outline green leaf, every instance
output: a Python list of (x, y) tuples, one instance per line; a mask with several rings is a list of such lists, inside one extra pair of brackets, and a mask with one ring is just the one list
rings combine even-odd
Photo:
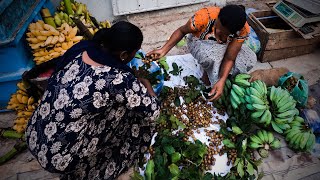
[(145, 172), (146, 176), (146, 179), (149, 180), (153, 180), (154, 178), (153, 179), (154, 175), (154, 169), (155, 165), (153, 160), (152, 159), (148, 161)]
[(174, 101), (175, 106), (179, 107), (181, 103), (180, 100), (181, 99), (177, 96)]
[(136, 53), (135, 58), (140, 59), (144, 58), (139, 54), (137, 54)]
[(167, 72), (169, 70), (169, 66), (167, 62), (166, 63), (166, 58), (164, 57), (160, 58), (159, 61), (160, 67), (164, 67), (162, 68), (165, 69)]
[(177, 152), (176, 152), (171, 155), (171, 159), (172, 163), (174, 163), (178, 162), (181, 158), (181, 154)]
[(237, 166), (237, 171), (240, 177), (243, 177), (244, 176), (244, 172), (243, 167), (244, 169), (243, 161), (243, 160), (239, 162)]
[(191, 101), (192, 103), (192, 99), (189, 97), (185, 97), (185, 101), (188, 105)]
[(251, 175), (255, 174), (254, 173), (254, 170), (253, 165), (249, 162), (248, 161), (247, 168), (247, 172)]
[(172, 164), (169, 166), (168, 167), (170, 171), (170, 172), (174, 177), (178, 175), (179, 175), (180, 171), (178, 166), (177, 165), (173, 163), (174, 164)]
[(235, 148), (235, 144), (230, 140), (228, 139), (224, 139), (223, 142), (224, 145), (229, 148)]
[(179, 178), (180, 177), (176, 176), (171, 179), (172, 180), (178, 180)]
[(186, 125), (181, 122), (178, 120), (177, 119), (176, 123), (181, 129), (185, 129), (186, 127)]
[(131, 176), (132, 180), (144, 180), (144, 177), (137, 172), (135, 170), (132, 177)]
[(244, 132), (237, 126), (232, 126), (232, 131), (237, 135), (241, 134)]
[(186, 45), (186, 41), (184, 37), (183, 39), (179, 41), (176, 45), (178, 47), (182, 47)]
[(164, 146), (163, 148), (166, 153), (170, 155), (174, 153), (175, 151), (175, 149), (170, 145), (166, 145), (168, 146)]
[(203, 180), (210, 180), (214, 179), (214, 176), (210, 173), (206, 173), (202, 179)]

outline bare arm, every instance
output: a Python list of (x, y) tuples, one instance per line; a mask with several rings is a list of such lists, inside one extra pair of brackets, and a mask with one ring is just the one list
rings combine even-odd
[(219, 99), (220, 96), (222, 95), (225, 82), (229, 74), (235, 63), (236, 58), (240, 50), (241, 50), (242, 42), (237, 42), (236, 40), (232, 40), (234, 41), (230, 42), (225, 53), (224, 57), (220, 66), (219, 75), (219, 79), (215, 85), (213, 87), (210, 93), (211, 95), (215, 95), (209, 100), (211, 101)]
[(173, 33), (170, 38), (161, 49), (155, 50), (148, 53), (147, 56), (149, 56), (152, 54), (156, 54), (156, 57), (159, 58), (163, 57), (164, 56), (180, 41), (186, 34), (194, 32), (195, 31), (191, 29), (191, 20), (189, 20), (186, 24), (180, 27), (176, 30)]

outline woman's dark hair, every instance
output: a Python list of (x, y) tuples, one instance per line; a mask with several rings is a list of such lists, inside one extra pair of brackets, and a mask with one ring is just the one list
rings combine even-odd
[(100, 30), (94, 35), (93, 40), (99, 43), (104, 47), (113, 52), (116, 51), (126, 51), (131, 52), (140, 48), (143, 40), (143, 35), (140, 29), (136, 26), (128, 22), (122, 21), (120, 21), (112, 26), (111, 28), (105, 28)]
[(222, 25), (227, 28), (230, 32), (232, 34), (236, 34), (237, 31), (241, 30), (244, 26), (246, 22), (246, 15), (244, 6), (232, 5), (227, 5), (221, 9), (219, 14), (218, 17)]

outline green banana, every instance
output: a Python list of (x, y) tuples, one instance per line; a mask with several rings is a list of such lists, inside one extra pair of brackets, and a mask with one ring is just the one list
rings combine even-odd
[(303, 133), (299, 133), (299, 134), (295, 141), (294, 140), (294, 144), (293, 148), (295, 149), (299, 149), (301, 140), (303, 139)]
[(271, 121), (272, 128), (277, 132), (281, 134), (283, 133), (283, 130), (279, 127), (278, 126), (274, 121)]
[(269, 122), (270, 124), (271, 120), (271, 112), (269, 110), (265, 110), (262, 116), (261, 117), (261, 122)]
[(271, 101), (274, 101), (276, 88), (275, 86), (272, 86), (270, 90), (270, 96), (269, 96)]
[[(237, 103), (231, 95), (230, 101), (231, 99), (231, 104), (234, 109), (238, 109), (238, 104)], [(231, 116), (231, 115), (230, 114), (230, 116)]]
[(249, 87), (250, 86), (250, 82), (246, 81), (248, 80), (243, 79), (235, 78), (235, 84), (236, 84), (243, 87)]
[(246, 104), (247, 109), (252, 110), (254, 110), (253, 106), (250, 104)]
[(237, 105), (238, 103), (238, 105), (242, 103), (241, 102), (238, 96), (234, 91), (235, 90), (231, 89), (231, 100), (233, 97), (234, 101), (234, 103), (235, 101)]
[(290, 130), (292, 131), (287, 132), (287, 134), (285, 138), (286, 141), (290, 141), (293, 137), (295, 134), (299, 133), (301, 133), (294, 130)]
[(256, 135), (252, 135), (251, 137), (250, 135), (250, 139), (251, 141), (261, 145), (263, 144), (262, 140)]
[(255, 149), (262, 147), (263, 147), (263, 145), (253, 142), (252, 141), (249, 145), (250, 148)]
[(294, 116), (296, 114), (296, 110), (294, 109), (295, 110), (291, 110), (278, 114), (277, 113), (277, 117), (281, 118)]
[(270, 132), (268, 132), (268, 143), (272, 143), (274, 140), (274, 135)]
[(259, 104), (252, 104), (253, 107), (257, 110), (264, 110), (268, 109), (268, 106)]
[(268, 134), (266, 130), (262, 130), (262, 131), (264, 138), (265, 142), (268, 142)]
[(251, 94), (259, 98), (263, 99), (263, 94), (260, 94), (255, 88), (251, 87), (250, 86), (250, 90)]
[(274, 120), (277, 124), (281, 124), (290, 123), (293, 119), (293, 117), (285, 118), (281, 118), (275, 117)]
[(277, 124), (279, 128), (283, 130), (290, 129), (291, 128), (289, 124)]
[(265, 83), (263, 81), (259, 80), (258, 79), (258, 83), (263, 90), (264, 90), (264, 94), (268, 93), (267, 92), (267, 87)]
[(243, 79), (247, 80), (251, 78), (251, 75), (242, 73), (242, 74), (235, 75), (237, 76), (235, 78), (239, 79)]
[(296, 102), (292, 101), (290, 102), (289, 102), (286, 104), (280, 107), (279, 108), (277, 111), (277, 112), (282, 113), (289, 110), (294, 109), (296, 106)]
[(312, 150), (313, 147), (316, 141), (316, 137), (312, 132), (309, 138), (310, 140), (310, 141), (309, 145), (307, 142), (307, 149), (308, 151)]
[(251, 112), (251, 117), (255, 119), (256, 118), (258, 118), (262, 116), (263, 113), (264, 115), (265, 110), (261, 110), (263, 111), (256, 111), (252, 113)]
[(252, 101), (249, 95), (245, 95), (245, 97), (244, 97), (247, 103), (252, 104)]
[(266, 140), (264, 137), (264, 135), (262, 131), (260, 129), (257, 133), (257, 135), (262, 141), (263, 142), (267, 141)]
[(226, 87), (229, 89), (231, 89), (232, 85), (231, 81), (228, 79), (226, 81)]
[(237, 95), (241, 97), (244, 97), (245, 93), (245, 90), (237, 85), (235, 83), (234, 85), (233, 83), (232, 88)]
[(289, 145), (290, 147), (294, 147), (294, 143), (301, 133), (297, 133), (290, 139), (289, 140)]
[(250, 95), (251, 100), (254, 104), (258, 104), (265, 105), (266, 103), (256, 96), (252, 95)]
[(300, 142), (300, 149), (305, 149), (307, 142), (309, 138), (310, 134), (309, 132), (304, 132), (303, 135), (303, 137), (301, 141)]
[(270, 145), (272, 149), (277, 149), (281, 147), (281, 143), (278, 139), (274, 139), (272, 143)]
[(303, 118), (299, 116), (295, 116), (294, 121), (296, 121), (302, 123), (304, 122), (304, 119)]
[(256, 81), (254, 81), (252, 86), (262, 95), (263, 95), (267, 92), (263, 90), (265, 89), (259, 85), (258, 80)]

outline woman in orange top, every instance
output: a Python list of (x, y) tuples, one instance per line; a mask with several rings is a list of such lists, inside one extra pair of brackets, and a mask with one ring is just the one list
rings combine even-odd
[(213, 87), (209, 95), (211, 94), (211, 100), (217, 100), (221, 95), (227, 78), (229, 74), (244, 73), (251, 69), (256, 61), (256, 55), (246, 46), (242, 46), (250, 31), (250, 27), (246, 21), (246, 15), (243, 6), (243, 8), (237, 5), (228, 5), (222, 8), (216, 7), (209, 7), (201, 9), (194, 14), (188, 21), (186, 24), (178, 28), (171, 36), (164, 46), (160, 49), (149, 52), (147, 55), (153, 54), (158, 58), (165, 56), (185, 35), (191, 33), (188, 37), (188, 46), (191, 53), (195, 58), (204, 70), (203, 81), (209, 85), (209, 80)]

